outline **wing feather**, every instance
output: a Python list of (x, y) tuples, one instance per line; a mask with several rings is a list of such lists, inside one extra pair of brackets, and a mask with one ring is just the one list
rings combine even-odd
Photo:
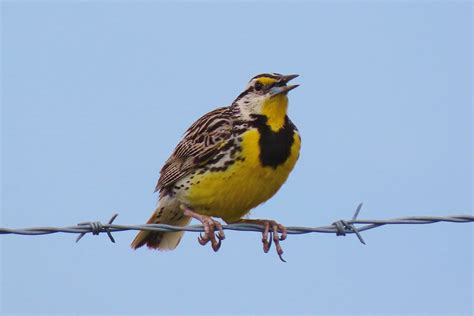
[(212, 111), (199, 118), (186, 132), (183, 138), (177, 146), (171, 156), (165, 163), (160, 172), (160, 177), (156, 186), (155, 191), (161, 192), (192, 172), (194, 170), (204, 164), (218, 153), (220, 148), (230, 139), (232, 131), (232, 116), (229, 107), (223, 107)]

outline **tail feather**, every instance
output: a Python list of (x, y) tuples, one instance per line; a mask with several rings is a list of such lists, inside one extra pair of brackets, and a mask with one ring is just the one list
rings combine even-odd
[[(177, 247), (184, 233), (185, 232), (162, 232), (140, 231), (132, 242), (131, 246), (133, 249), (137, 249), (145, 245), (151, 249), (166, 250), (172, 250)], [(185, 226), (190, 222), (191, 218), (184, 215), (181, 210), (173, 209), (168, 209), (162, 206), (154, 212), (146, 224), (159, 224), (157, 223), (179, 226)]]

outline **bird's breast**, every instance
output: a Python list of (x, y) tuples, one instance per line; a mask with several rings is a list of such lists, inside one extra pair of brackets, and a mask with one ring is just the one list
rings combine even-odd
[(289, 159), (292, 153), (291, 152), (292, 147), (295, 140), (294, 136), (296, 132), (295, 128), (287, 122), (279, 131), (273, 131), (267, 124), (261, 124), (257, 126), (258, 134), (259, 132), (258, 146), (260, 163), (265, 167), (271, 167), (275, 169)]
[(254, 127), (241, 134), (238, 139), (239, 150), (232, 163), (228, 163), (226, 168), (216, 169), (206, 165), (205, 171), (194, 173), (192, 184), (186, 194), (186, 199), (190, 205), (203, 214), (220, 217), (229, 222), (236, 221), (246, 214), (251, 209), (272, 197), (285, 182), (298, 159), (300, 147), (300, 137), (294, 127), (285, 131), (275, 132), (259, 127)]

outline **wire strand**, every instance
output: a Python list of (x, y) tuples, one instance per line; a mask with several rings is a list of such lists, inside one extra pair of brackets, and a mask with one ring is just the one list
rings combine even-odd
[[(357, 219), (362, 206), (362, 202), (357, 208), (353, 217), (349, 220), (339, 220), (329, 225), (314, 227), (291, 226), (286, 227), (289, 234), (327, 233), (339, 236), (344, 236), (347, 234), (356, 234), (361, 243), (366, 244), (360, 233), (361, 232), (387, 225), (431, 224), (443, 222), (456, 223), (467, 223), (474, 222), (474, 216), (470, 215), (426, 216), (412, 216), (399, 218), (378, 220), (366, 219)], [(102, 224), (100, 221), (80, 223), (74, 226), (56, 227), (4, 228), (0, 227), (0, 235), (12, 234), (15, 235), (27, 235), (31, 236), (64, 233), (79, 234), (77, 242), (85, 235), (89, 233), (96, 235), (106, 233), (111, 241), (115, 242), (112, 233), (126, 231), (136, 231), (140, 230), (145, 231), (174, 232), (178, 231), (195, 232), (204, 232), (204, 227), (201, 225), (177, 226), (162, 224), (122, 225), (112, 224), (119, 214), (114, 214), (107, 224)], [(263, 226), (256, 224), (236, 223), (221, 226), (224, 230), (258, 232), (263, 232), (264, 228)]]

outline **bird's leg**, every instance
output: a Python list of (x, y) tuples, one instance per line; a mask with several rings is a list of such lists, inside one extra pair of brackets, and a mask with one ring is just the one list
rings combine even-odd
[[(287, 262), (282, 258), (283, 250), (279, 242), (286, 239), (287, 235), (287, 231), (286, 227), (280, 224), (273, 220), (251, 219), (242, 219), (237, 223), (246, 223), (262, 225), (264, 227), (264, 231), (262, 233), (262, 237), (263, 249), (266, 254), (271, 248), (272, 240), (274, 242), (277, 253), (282, 261)], [(278, 235), (280, 231), (281, 235)]]
[[(193, 211), (188, 208), (184, 207), (183, 210), (185, 216), (188, 216), (196, 219), (202, 223), (204, 227), (205, 232), (203, 237), (201, 234), (198, 238), (198, 242), (202, 245), (206, 245), (210, 240), (212, 248), (216, 253), (218, 251), (221, 245), (222, 240), (226, 238), (221, 224), (217, 221), (208, 216), (202, 215), (197, 213)], [(215, 234), (215, 230), (218, 230), (217, 234)]]

